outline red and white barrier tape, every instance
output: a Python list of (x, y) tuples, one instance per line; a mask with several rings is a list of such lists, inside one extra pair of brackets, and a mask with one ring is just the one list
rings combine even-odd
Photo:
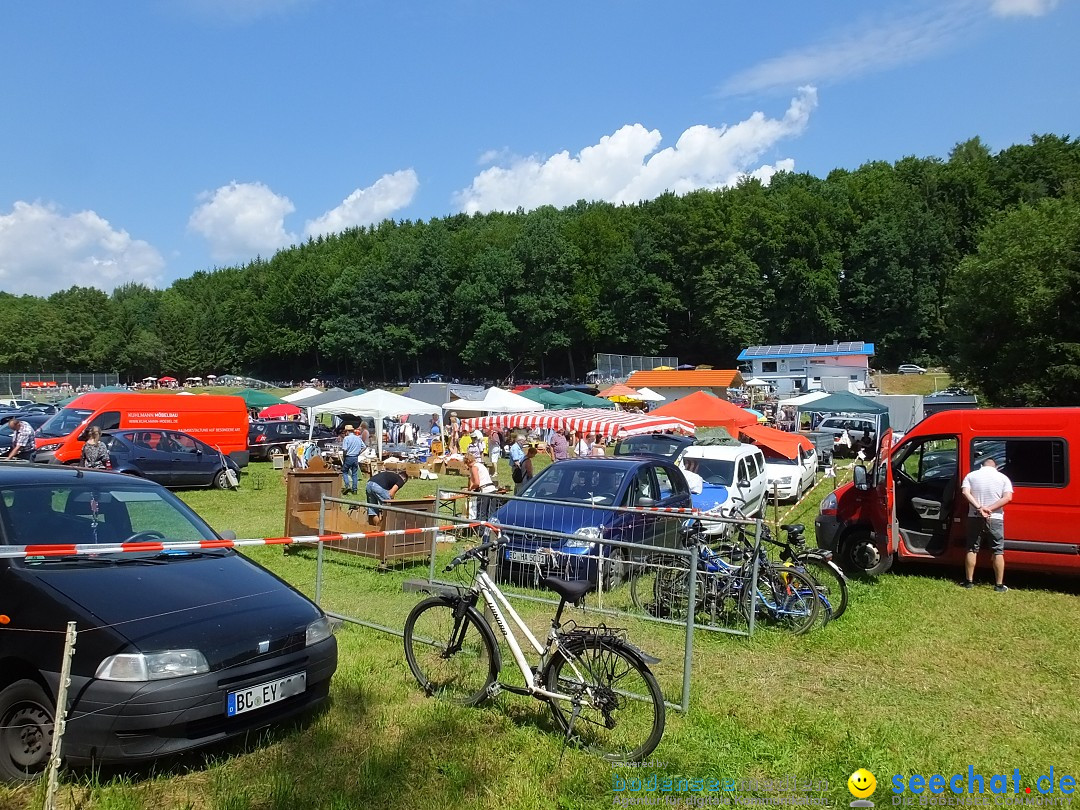
[(111, 544), (43, 544), (16, 546), (0, 546), (0, 558), (49, 557), (92, 555), (140, 552), (185, 551), (256, 546), (326, 543), (350, 540), (421, 534), (427, 532), (441, 532), (480, 527), (485, 527), (497, 532), (499, 528), (484, 522), (472, 522), (463, 524), (452, 524), (430, 527), (422, 527), (372, 532), (280, 537), (255, 539), (181, 541), (173, 542), (152, 541)]

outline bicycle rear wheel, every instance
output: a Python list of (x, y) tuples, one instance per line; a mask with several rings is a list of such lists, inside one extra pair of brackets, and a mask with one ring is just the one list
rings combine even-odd
[(656, 617), (680, 620), (687, 618), (689, 569), (684, 558), (667, 555), (657, 555), (648, 558), (632, 579), (630, 590), (633, 603), (641, 612)]
[(619, 639), (600, 636), (585, 636), (562, 645), (543, 671), (543, 682), (548, 690), (567, 697), (549, 700), (554, 718), (560, 729), (586, 749), (610, 761), (639, 761), (645, 759), (661, 741), (665, 724), (665, 707), (662, 693), (655, 678), (636, 650)]
[(459, 606), (449, 599), (432, 597), (417, 604), (407, 618), (403, 633), (406, 659), (412, 673), (428, 696), (435, 695), (459, 704), (471, 706), (481, 703), (489, 694), (490, 687), (498, 677), (500, 658), (492, 631), (481, 615), (473, 607)]

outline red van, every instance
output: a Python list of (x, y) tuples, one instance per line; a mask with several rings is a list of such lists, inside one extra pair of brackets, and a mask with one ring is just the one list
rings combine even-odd
[(241, 467), (248, 464), (248, 421), (246, 405), (239, 396), (120, 393), (88, 393), (79, 397), (51, 417), (36, 432), (36, 461), (46, 463), (77, 464), (80, 460), (86, 429), (96, 426), (102, 430), (136, 428), (164, 428), (188, 433), (229, 456)]
[(856, 467), (853, 481), (825, 497), (815, 522), (818, 545), (835, 551), (840, 564), (850, 573), (878, 574), (889, 570), (895, 558), (962, 567), (966, 551), (966, 517), (969, 505), (959, 489), (964, 476), (990, 456), (1014, 485), (1013, 501), (1005, 507), (1005, 553), (1007, 569), (1080, 574), (1080, 408), (1022, 408), (949, 411), (933, 414), (912, 428), (895, 447), (891, 447), (891, 432), (885, 434), (874, 470)]

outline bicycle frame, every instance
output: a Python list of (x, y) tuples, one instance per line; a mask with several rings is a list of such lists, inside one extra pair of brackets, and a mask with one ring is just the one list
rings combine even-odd
[[(548, 646), (543, 646), (531, 631), (487, 572), (481, 569), (476, 574), (471, 590), (482, 597), (507, 645), (525, 681), (528, 694), (538, 698), (568, 700), (574, 700), (573, 696), (551, 692), (537, 684), (535, 672), (542, 669), (548, 657), (559, 649), (558, 632), (554, 622), (548, 634)], [(539, 663), (535, 670), (529, 665), (518, 639), (503, 613), (503, 609), (540, 657)], [(577, 678), (584, 680), (583, 675), (570, 657), (567, 662)]]

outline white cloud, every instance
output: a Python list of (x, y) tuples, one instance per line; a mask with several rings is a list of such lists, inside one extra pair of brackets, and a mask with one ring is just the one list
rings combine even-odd
[(368, 225), (381, 221), (394, 212), (410, 204), (419, 186), (417, 174), (412, 168), (384, 175), (368, 188), (354, 190), (339, 206), (306, 223), (305, 232), (307, 236), (340, 232), (348, 228)]
[(10, 293), (44, 295), (75, 285), (97, 287), (107, 292), (124, 283), (134, 281), (153, 286), (159, 284), (165, 263), (159, 251), (145, 241), (134, 239), (124, 230), (116, 228), (92, 210), (66, 215), (54, 205), (17, 201), (9, 214), (0, 214), (0, 289)]
[(208, 240), (212, 257), (221, 262), (253, 259), (257, 254), (267, 256), (279, 249), (296, 242), (296, 236), (285, 231), (284, 218), (296, 209), (287, 197), (276, 194), (263, 183), (239, 183), (234, 181), (211, 192), (204, 192), (198, 198), (205, 201), (194, 210), (189, 220), (189, 228)]
[(656, 152), (663, 137), (658, 130), (649, 130), (640, 124), (626, 125), (573, 156), (566, 150), (545, 159), (537, 157), (518, 159), (507, 167), (490, 167), (476, 176), (469, 187), (455, 194), (456, 204), (467, 213), (497, 210), (531, 209), (541, 205), (570, 205), (580, 199), (632, 202), (655, 197), (667, 190), (683, 193), (700, 188), (715, 188), (732, 184), (747, 173), (767, 178), (781, 168), (789, 170), (795, 165), (790, 159), (779, 161), (775, 167), (750, 168), (761, 155), (782, 139), (802, 133), (818, 100), (814, 87), (802, 87), (781, 119), (768, 119), (761, 111), (730, 127), (692, 126), (683, 133), (674, 146)]
[(970, 23), (970, 15), (957, 4), (944, 3), (929, 10), (903, 18), (879, 19), (851, 28), (832, 39), (798, 49), (764, 61), (731, 77), (721, 87), (721, 94), (730, 95), (788, 88), (808, 83), (818, 84), (850, 78), (918, 61), (942, 49), (955, 39), (958, 31)]
[(804, 84), (818, 85), (845, 80), (919, 61), (975, 35), (975, 28), (990, 14), (998, 17), (1021, 16), (1040, 16), (1050, 12), (1059, 5), (1060, 0), (934, 0), (915, 6), (906, 14), (880, 14), (850, 26), (821, 41), (765, 60), (729, 78), (720, 88), (721, 95), (745, 94), (778, 89), (784, 90)]
[(994, 15), (1002, 17), (1019, 16), (1042, 16), (1051, 12), (1059, 5), (1059, 0), (992, 0), (991, 10)]

